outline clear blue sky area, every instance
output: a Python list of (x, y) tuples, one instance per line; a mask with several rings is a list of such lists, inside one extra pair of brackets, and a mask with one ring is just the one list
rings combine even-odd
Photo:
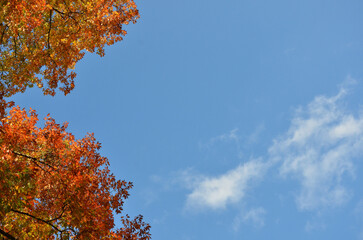
[(185, 0), (181, 1), (159, 0), (136, 0), (142, 16), (136, 25), (127, 26), (128, 34), (122, 42), (107, 48), (105, 57), (89, 54), (76, 66), (76, 89), (66, 97), (59, 94), (55, 97), (43, 96), (38, 89), (32, 89), (13, 98), (21, 107), (36, 109), (41, 119), (49, 113), (58, 123), (69, 122), (69, 131), (80, 137), (91, 131), (102, 144), (102, 154), (110, 159), (112, 170), (118, 178), (133, 181), (134, 187), (124, 209), (131, 215), (143, 214), (152, 227), (153, 240), (287, 239), (338, 239), (363, 239), (363, 159), (363, 2), (356, 0), (278, 0), (272, 1), (250, 0)]

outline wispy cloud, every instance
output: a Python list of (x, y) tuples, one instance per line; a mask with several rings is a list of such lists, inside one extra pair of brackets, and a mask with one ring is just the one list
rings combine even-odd
[(204, 150), (209, 150), (207, 151), (213, 150), (217, 147), (216, 146), (223, 144), (222, 143), (234, 146), (236, 148), (237, 154), (238, 157), (241, 158), (243, 154), (241, 148), (241, 139), (238, 133), (239, 129), (235, 128), (233, 129), (227, 133), (222, 134), (214, 137), (210, 139), (206, 142), (205, 143), (201, 142), (199, 143), (199, 147)]
[(236, 216), (233, 223), (233, 229), (236, 231), (238, 231), (242, 223), (247, 224), (251, 224), (256, 228), (260, 228), (264, 226), (265, 224), (265, 219), (266, 211), (264, 208), (260, 207), (256, 208), (253, 208), (246, 212), (242, 211), (240, 215)]
[(188, 174), (184, 174), (185, 178), (192, 190), (192, 191), (187, 197), (187, 208), (198, 209), (202, 208), (223, 209), (225, 208), (227, 204), (231, 204), (239, 202), (244, 197), (246, 192), (251, 184), (262, 176), (266, 166), (259, 160), (252, 160), (220, 176), (216, 177), (196, 176)]
[(322, 222), (320, 221), (322, 220), (309, 220), (311, 221), (307, 221), (305, 225), (305, 231), (310, 232), (318, 230), (322, 230), (326, 228), (326, 225)]
[(262, 134), (265, 130), (265, 125), (262, 123), (256, 125), (254, 129), (248, 134), (241, 134), (238, 128), (235, 128), (226, 133), (210, 138), (207, 142), (199, 142), (199, 146), (201, 150), (206, 150), (211, 155), (216, 156), (219, 152), (225, 159), (225, 155), (233, 153), (238, 159), (242, 159), (246, 157), (246, 153), (250, 152), (251, 146), (255, 145), (260, 139)]
[(230, 141), (234, 142), (237, 144), (239, 143), (240, 139), (238, 135), (239, 128), (235, 128), (230, 131), (230, 132), (222, 134), (218, 136), (212, 138), (206, 143), (200, 143), (200, 146), (203, 147), (209, 148), (216, 144), (217, 142), (221, 142)]
[[(299, 210), (312, 210), (340, 206), (349, 200), (352, 195), (350, 189), (346, 187), (346, 181), (354, 179), (355, 169), (355, 159), (363, 154), (363, 114), (354, 114), (346, 109), (344, 99), (348, 92), (343, 86), (336, 95), (331, 97), (323, 96), (318, 96), (305, 107), (301, 107), (297, 109), (286, 132), (274, 140), (269, 149), (264, 161), (258, 160), (251, 160), (219, 176), (209, 177), (189, 173), (184, 175), (185, 179), (184, 182), (188, 182), (191, 193), (187, 195), (186, 204), (188, 208), (196, 208), (225, 209), (227, 205), (243, 201), (247, 191), (258, 179), (262, 179), (268, 169), (278, 169), (281, 176), (285, 179), (295, 179), (300, 185), (296, 195), (296, 202)], [(228, 133), (212, 139), (211, 143), (222, 140), (239, 141), (238, 128)], [(252, 213), (246, 219), (258, 222)], [(309, 223), (306, 228), (311, 229), (313, 224)]]
[(259, 139), (262, 133), (265, 129), (265, 128), (264, 124), (259, 124), (252, 133), (248, 136), (247, 141), (248, 144), (255, 144)]
[(332, 97), (318, 96), (305, 108), (301, 108), (297, 110), (295, 116), (292, 120), (289, 130), (280, 138), (275, 140), (269, 151), (272, 161), (281, 165), (279, 173), (283, 176), (292, 176), (298, 180), (301, 185), (301, 189), (296, 199), (298, 207), (302, 210), (311, 210), (323, 207), (332, 207), (341, 205), (349, 199), (351, 195), (349, 191), (343, 184), (343, 177), (346, 175), (354, 176), (354, 168), (353, 159), (361, 153), (363, 148), (363, 115), (355, 116), (344, 110), (341, 103), (347, 92), (345, 89), (341, 89), (337, 95)]

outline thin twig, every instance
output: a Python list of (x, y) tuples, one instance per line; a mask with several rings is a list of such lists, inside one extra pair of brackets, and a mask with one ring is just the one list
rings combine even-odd
[(18, 213), (32, 218), (39, 221), (49, 225), (59, 232), (61, 232), (61, 230), (52, 224), (49, 220), (47, 221), (34, 216), (28, 213), (23, 212), (13, 209), (10, 210), (13, 212)]
[(50, 35), (52, 24), (52, 19), (53, 9), (50, 10), (49, 24), (48, 37), (47, 39), (48, 49), (50, 49)]
[(32, 160), (34, 162), (40, 163), (45, 165), (55, 170), (55, 168), (51, 165), (34, 157), (18, 152), (13, 150), (12, 152), (17, 155), (20, 156), (25, 157)]
[(6, 23), (2, 32), (0, 45), (4, 44), (3, 43), (3, 38), (5, 34), (5, 32), (8, 28), (8, 26)]

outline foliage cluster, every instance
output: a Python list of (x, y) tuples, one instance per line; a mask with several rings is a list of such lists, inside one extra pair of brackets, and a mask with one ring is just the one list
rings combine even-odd
[(28, 113), (19, 107), (14, 107), (9, 111), (12, 102), (7, 101), (8, 97), (34, 86), (42, 88), (45, 95), (55, 95), (57, 89), (67, 95), (74, 87), (74, 79), (76, 75), (72, 70), (86, 52), (95, 52), (101, 56), (104, 56), (104, 47), (121, 40), (126, 33), (123, 26), (136, 20), (139, 16), (135, 3), (131, 0), (0, 0), (0, 142), (0, 236), (10, 239), (136, 239), (150, 240), (149, 225), (144, 223), (141, 214), (132, 220), (128, 215), (122, 216), (123, 227), (114, 230), (114, 213), (122, 215), (124, 202), (133, 183), (114, 179), (114, 175), (110, 173), (108, 159), (99, 155), (100, 145), (91, 134), (79, 140), (66, 131), (67, 124), (60, 125), (47, 115), (45, 127), (37, 127), (38, 117), (33, 109)]

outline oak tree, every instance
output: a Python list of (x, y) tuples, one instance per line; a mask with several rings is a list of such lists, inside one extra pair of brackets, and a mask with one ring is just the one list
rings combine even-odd
[(60, 125), (48, 116), (43, 128), (37, 127), (38, 118), (34, 110), (29, 113), (16, 107), (10, 111), (9, 115), (0, 121), (0, 234), (10, 239), (136, 239), (146, 240), (150, 238), (149, 225), (144, 223), (141, 215), (132, 220), (126, 215), (122, 217), (123, 228), (114, 230), (114, 218), (113, 213), (122, 214), (124, 200), (129, 196), (128, 190), (132, 187), (132, 183), (124, 181), (116, 180), (114, 175), (110, 173), (108, 160), (99, 154), (100, 145), (91, 134), (82, 139), (76, 140), (74, 136), (66, 131), (67, 124)]
[(99, 56), (104, 56), (104, 47), (121, 40), (126, 33), (123, 26), (136, 20), (139, 16), (135, 3), (131, 0), (0, 0), (0, 237), (11, 239), (137, 239), (145, 240), (150, 239), (149, 225), (144, 223), (141, 215), (133, 219), (124, 214), (122, 218), (123, 227), (114, 230), (114, 213), (121, 214), (124, 201), (128, 196), (132, 183), (118, 180), (110, 173), (108, 160), (99, 154), (100, 145), (91, 134), (77, 141), (74, 136), (66, 131), (66, 125), (59, 125), (51, 118), (47, 116), (44, 128), (37, 127), (38, 118), (34, 110), (29, 113), (16, 107), (6, 114), (6, 108), (12, 104), (4, 99), (34, 86), (42, 88), (44, 95), (55, 95), (57, 89), (67, 95), (74, 87), (75, 65), (84, 56), (85, 52), (96, 52)]
[(140, 16), (133, 0), (0, 0), (0, 97), (9, 97), (16, 93), (25, 91), (28, 87), (37, 86), (43, 89), (44, 94), (54, 95), (57, 88), (67, 95), (74, 87), (74, 79), (76, 75), (72, 70), (77, 62), (84, 56), (85, 51), (96, 52), (99, 56), (104, 56), (104, 47), (121, 40), (126, 33), (122, 26), (135, 21)]

